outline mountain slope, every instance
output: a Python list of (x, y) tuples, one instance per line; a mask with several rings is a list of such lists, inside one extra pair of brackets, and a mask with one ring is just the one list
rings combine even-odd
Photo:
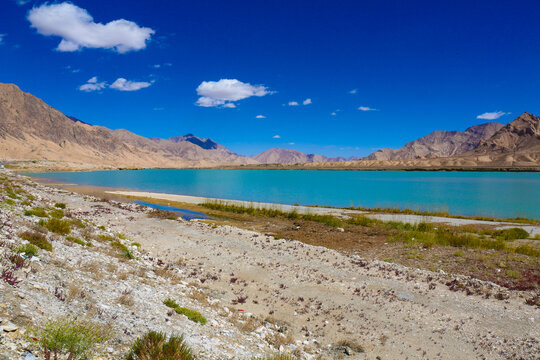
[(476, 157), (483, 161), (491, 161), (521, 163), (533, 162), (540, 165), (540, 118), (529, 113), (525, 112), (514, 120), (503, 127), (490, 138), (480, 142), (478, 146), (473, 150), (464, 154), (463, 157)]
[(258, 162), (264, 164), (275, 164), (279, 163), (283, 164), (302, 163), (312, 163), (327, 162), (342, 161), (342, 158), (328, 158), (324, 156), (312, 154), (305, 154), (296, 150), (290, 149), (272, 148), (262, 153), (251, 157)]
[(401, 148), (396, 150), (387, 148), (379, 150), (364, 158), (367, 160), (404, 160), (428, 158), (447, 157), (464, 153), (473, 149), (483, 140), (487, 139), (494, 135), (503, 125), (499, 123), (486, 123), (479, 125), (473, 126), (462, 132), (456, 131), (436, 131), (418, 139), (410, 142)]
[[(252, 159), (237, 155), (218, 144), (217, 148), (207, 150), (187, 140), (151, 140), (124, 130), (113, 130), (99, 126), (91, 126), (77, 119), (68, 117), (31, 94), (22, 92), (15, 84), (0, 84), (0, 157), (7, 159), (20, 159), (47, 160), (94, 164), (100, 166), (123, 167), (169, 167), (202, 166), (231, 163), (254, 163)], [(207, 143), (213, 142), (207, 138)]]

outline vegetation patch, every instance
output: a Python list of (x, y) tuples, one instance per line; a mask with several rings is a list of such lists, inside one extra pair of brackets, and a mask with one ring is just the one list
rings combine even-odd
[(52, 218), (48, 220), (47, 221), (41, 220), (39, 224), (44, 227), (48, 229), (49, 231), (62, 235), (68, 235), (71, 231), (71, 221), (66, 219), (62, 220), (63, 219)]
[(66, 236), (66, 240), (70, 241), (71, 242), (76, 243), (82, 246), (86, 246), (89, 244), (78, 238), (70, 236)]
[(35, 208), (28, 210), (27, 209), (24, 213), (25, 216), (35, 216), (44, 218), (49, 216), (48, 215), (45, 209), (41, 208), (37, 207), (39, 208)]
[(19, 233), (19, 237), (30, 242), (30, 244), (34, 245), (40, 248), (48, 251), (52, 251), (53, 247), (51, 243), (48, 241), (44, 235), (38, 232), (34, 232), (26, 231), (20, 234)]
[(518, 239), (526, 239), (529, 237), (529, 233), (525, 230), (520, 228), (507, 228), (509, 229), (498, 230), (493, 233), (493, 236), (499, 239), (510, 241)]
[(54, 209), (49, 212), (49, 216), (56, 219), (62, 219), (64, 217), (64, 213), (63, 210), (59, 209)]
[(108, 340), (111, 336), (111, 331), (104, 326), (93, 322), (75, 319), (66, 318), (62, 318), (47, 322), (41, 328), (35, 329), (31, 329), (31, 336), (37, 338), (41, 345), (50, 349), (56, 349), (61, 353), (72, 353), (74, 358), (84, 358), (92, 354), (95, 346)]
[(30, 258), (37, 255), (38, 253), (38, 248), (35, 246), (31, 244), (25, 244), (18, 247), (14, 250), (16, 253), (20, 253), (25, 255), (26, 257)]
[(185, 342), (183, 336), (170, 336), (167, 340), (167, 335), (161, 332), (151, 331), (136, 340), (131, 347), (130, 351), (126, 358), (128, 360), (196, 360), (190, 347)]
[(184, 315), (190, 320), (194, 322), (201, 323), (199, 324), (204, 325), (207, 323), (207, 319), (200, 313), (198, 311), (183, 307), (180, 307), (173, 299), (169, 298), (164, 301), (164, 304), (168, 307), (172, 308), (176, 313)]
[(61, 209), (65, 209), (66, 208), (66, 204), (64, 203), (56, 203), (54, 206), (57, 208)]

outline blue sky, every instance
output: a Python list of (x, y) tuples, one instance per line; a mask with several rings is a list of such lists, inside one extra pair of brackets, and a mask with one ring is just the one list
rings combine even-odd
[(357, 1), (269, 1), (79, 0), (71, 2), (30, 0), (1, 0), (0, 7), (0, 82), (14, 83), (63, 112), (90, 123), (115, 128), (124, 128), (144, 136), (167, 137), (191, 133), (211, 138), (241, 154), (252, 155), (272, 147), (283, 147), (332, 156), (366, 155), (381, 147), (399, 147), (409, 141), (438, 129), (459, 130), (487, 121), (509, 122), (523, 111), (540, 114), (540, 1), (444, 1), (393, 1), (389, 0)]

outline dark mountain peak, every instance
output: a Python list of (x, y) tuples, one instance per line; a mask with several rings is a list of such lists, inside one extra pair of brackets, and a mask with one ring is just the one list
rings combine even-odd
[(168, 140), (178, 143), (184, 141), (186, 141), (194, 144), (204, 149), (208, 150), (215, 149), (219, 149), (220, 145), (216, 142), (210, 139), (206, 138), (202, 138), (198, 137), (193, 134), (190, 133), (183, 136), (170, 137)]
[(67, 116), (68, 118), (76, 123), (78, 123), (76, 122), (84, 124), (88, 125), (92, 125), (90, 124), (85, 122), (79, 119), (72, 116)]

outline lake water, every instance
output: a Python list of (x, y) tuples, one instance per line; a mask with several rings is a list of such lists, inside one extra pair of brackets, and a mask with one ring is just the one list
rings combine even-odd
[(63, 182), (176, 194), (240, 200), (293, 204), (346, 207), (353, 206), (376, 207), (392, 207), (448, 211), (453, 214), (504, 217), (523, 217), (540, 219), (540, 173), (449, 172), (405, 171), (320, 171), (298, 170), (229, 170), (207, 169), (150, 169), (142, 170), (49, 173), (36, 175)]

